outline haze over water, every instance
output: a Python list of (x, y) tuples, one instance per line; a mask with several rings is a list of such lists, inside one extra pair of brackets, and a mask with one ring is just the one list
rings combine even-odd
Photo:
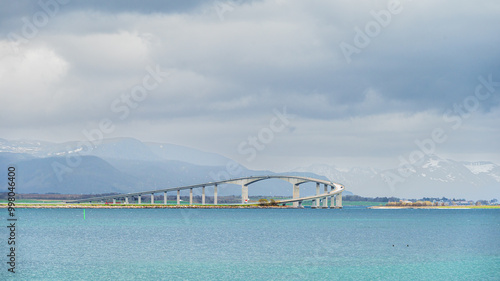
[(157, 209), (87, 209), (85, 220), (82, 209), (18, 209), (18, 264), (16, 277), (4, 270), (0, 274), (0, 280), (15, 277), (19, 280), (376, 280), (498, 280), (500, 273), (500, 211), (496, 210), (373, 210), (361, 208), (347, 207), (341, 210), (283, 209), (210, 209), (205, 210)]

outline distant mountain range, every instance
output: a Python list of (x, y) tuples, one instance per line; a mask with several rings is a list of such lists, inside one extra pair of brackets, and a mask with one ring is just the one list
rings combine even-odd
[[(414, 165), (407, 170), (407, 174), (401, 175), (397, 168), (386, 170), (380, 170), (373, 168), (356, 168), (344, 170), (328, 165), (315, 165), (299, 168), (293, 171), (300, 172), (310, 172), (325, 176), (330, 179), (335, 179), (350, 189), (353, 193), (365, 196), (380, 196), (380, 194), (403, 198), (411, 198), (432, 197), (465, 198), (474, 200), (500, 198), (500, 166), (490, 162), (460, 162), (448, 159), (443, 159), (436, 155), (429, 155), (418, 165)], [(388, 183), (393, 181), (393, 185)]]
[[(11, 141), (0, 138), (0, 165), (5, 172), (10, 164), (17, 168), (19, 193), (95, 194), (116, 192), (121, 193), (190, 185), (248, 176), (274, 174), (270, 171), (258, 171), (250, 170), (232, 160), (217, 154), (205, 152), (199, 150), (177, 145), (153, 143), (146, 143), (130, 138), (105, 139), (100, 143), (91, 147), (83, 146), (78, 142), (54, 143), (38, 141)], [(251, 185), (249, 195), (291, 195), (291, 184), (280, 180), (272, 180)], [(241, 187), (234, 185), (223, 185), (218, 188), (219, 195), (241, 195)], [(315, 188), (306, 188), (300, 191), (304, 195), (313, 195)], [(299, 173), (302, 175), (326, 179), (325, 177), (310, 173)], [(195, 190), (195, 195), (201, 195), (199, 190)], [(5, 183), (1, 189), (6, 190)], [(207, 195), (212, 195), (209, 189)], [(298, 174), (293, 172), (284, 174)]]
[[(90, 147), (82, 146), (77, 142), (55, 143), (36, 141), (11, 141), (0, 138), (0, 166), (5, 172), (8, 165), (15, 165), (17, 170), (19, 193), (43, 193), (90, 194), (139, 191), (195, 184), (239, 177), (268, 174), (276, 174), (270, 171), (259, 171), (251, 170), (232, 160), (220, 155), (178, 145), (142, 142), (131, 138), (104, 139), (100, 144)], [(347, 190), (361, 196), (410, 198), (435, 197), (482, 199), (500, 198), (500, 166), (490, 162), (461, 162), (430, 155), (419, 165), (414, 166), (407, 177), (402, 177), (392, 187), (387, 181), (387, 175), (399, 175), (398, 169), (381, 170), (374, 168), (354, 168), (347, 170), (328, 165), (317, 164), (296, 169), (286, 174), (316, 177), (344, 184)], [(252, 185), (249, 195), (291, 195), (291, 185), (278, 179)], [(240, 195), (239, 186), (228, 185), (219, 187), (219, 195)], [(306, 185), (301, 190), (301, 194), (308, 195), (314, 193), (314, 187)], [(5, 182), (1, 184), (2, 189), (6, 190)]]

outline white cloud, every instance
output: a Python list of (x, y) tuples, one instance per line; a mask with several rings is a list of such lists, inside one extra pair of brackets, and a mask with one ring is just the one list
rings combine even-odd
[[(5, 56), (1, 59), (0, 70), (0, 92), (2, 92), (2, 102), (0, 105), (0, 113), (3, 117), (20, 115), (28, 111), (40, 113), (45, 113), (49, 105), (54, 103), (58, 104), (59, 100), (54, 100), (54, 87), (66, 77), (68, 70), (68, 63), (61, 57), (56, 54), (53, 50), (40, 46), (34, 46), (29, 48), (24, 49), (20, 54)], [(5, 48), (9, 48), (4, 43), (1, 52), (6, 52)]]

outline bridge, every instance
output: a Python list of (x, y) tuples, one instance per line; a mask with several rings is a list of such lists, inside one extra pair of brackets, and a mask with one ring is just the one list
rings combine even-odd
[[(308, 177), (277, 175), (271, 175), (267, 176), (256, 176), (239, 178), (193, 185), (130, 193), (89, 198), (77, 200), (66, 201), (66, 203), (79, 203), (112, 200), (113, 204), (116, 204), (117, 200), (123, 200), (124, 204), (128, 204), (137, 198), (137, 204), (142, 204), (142, 196), (150, 195), (151, 199), (150, 203), (154, 205), (154, 196), (158, 193), (163, 193), (164, 203), (167, 206), (167, 192), (177, 192), (177, 205), (180, 205), (180, 190), (189, 190), (189, 205), (193, 205), (193, 189), (201, 188), (202, 192), (202, 205), (206, 205), (205, 189), (210, 186), (214, 186), (213, 199), (213, 205), (218, 205), (218, 186), (224, 184), (235, 184), (241, 186), (241, 204), (230, 204), (228, 205), (256, 204), (254, 203), (249, 203), (248, 192), (249, 185), (253, 184), (260, 181), (272, 179), (278, 179), (286, 181), (292, 184), (293, 197), (289, 199), (279, 200), (279, 204), (293, 203), (293, 207), (301, 208), (304, 201), (312, 201), (312, 208), (329, 208), (329, 201), (331, 201), (330, 207), (335, 208), (342, 208), (342, 193), (346, 187), (338, 183)], [(306, 183), (316, 183), (316, 194), (311, 196), (304, 197), (300, 197), (300, 185)], [(321, 186), (323, 186), (323, 190), (321, 192)]]

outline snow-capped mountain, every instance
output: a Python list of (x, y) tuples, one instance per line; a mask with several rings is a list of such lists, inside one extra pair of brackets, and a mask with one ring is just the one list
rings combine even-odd
[(455, 161), (450, 159), (443, 159), (435, 155), (429, 155), (419, 164), (380, 171), (373, 168), (355, 168), (344, 170), (328, 165), (314, 165), (296, 169), (297, 172), (310, 172), (322, 175), (333, 181), (338, 181), (349, 187), (353, 193), (365, 196), (380, 196), (380, 194), (405, 198), (430, 197), (450, 197), (474, 199), (489, 199), (500, 196), (500, 166), (490, 162), (478, 162), (472, 163)]
[[(0, 140), (0, 165), (18, 164), (25, 171), (20, 173), (26, 192), (95, 193), (100, 192), (116, 192), (136, 190), (142, 190), (147, 187), (186, 185), (209, 181), (220, 180), (228, 176), (226, 169), (228, 163), (238, 164), (232, 160), (217, 154), (171, 144), (146, 143), (130, 138), (106, 139), (96, 145), (89, 146), (78, 142), (55, 143), (25, 140), (17, 141)], [(317, 164), (292, 170), (295, 173), (324, 176), (332, 181), (344, 184), (349, 191), (362, 196), (411, 198), (432, 197), (449, 197), (473, 199), (474, 200), (500, 198), (500, 166), (490, 162), (461, 162), (430, 155), (417, 164), (385, 170), (370, 167), (362, 168), (341, 169), (334, 166)], [(251, 171), (240, 165), (241, 171), (237, 176), (271, 174), (271, 171)], [(288, 190), (288, 186), (281, 186), (277, 182), (276, 190)], [(68, 161), (77, 161), (74, 168)]]
[(182, 146), (170, 144), (150, 143), (144, 143), (136, 139), (130, 138), (116, 138), (112, 139), (104, 139), (98, 143), (82, 142), (75, 141), (62, 143), (55, 143), (25, 140), (11, 141), (0, 139), (0, 152), (19, 153), (25, 153), (39, 158), (52, 157), (64, 157), (68, 155), (75, 154), (83, 156), (94, 156), (106, 159), (119, 159), (149, 161), (156, 161), (175, 160), (197, 165), (218, 166), (225, 165), (231, 160), (220, 155)]
[[(68, 142), (60, 144), (36, 141), (11, 141), (0, 139), (0, 168), (5, 171), (10, 164), (16, 167), (18, 183), (20, 193), (46, 193), (51, 192), (71, 194), (79, 194), (142, 191), (167, 187), (182, 186), (222, 180), (237, 177), (253, 176), (274, 173), (270, 171), (258, 171), (250, 170), (223, 156), (177, 145), (152, 143), (144, 143), (138, 140), (129, 138), (107, 139), (92, 146), (78, 142)], [(279, 180), (271, 185), (264, 183), (256, 183), (249, 191), (250, 195), (286, 195), (291, 193), (290, 184)], [(239, 195), (242, 187), (221, 185), (218, 191), (220, 195)], [(311, 196), (314, 192), (313, 188), (306, 188), (302, 194)], [(303, 176), (325, 178), (314, 174), (308, 173)], [(7, 185), (0, 183), (0, 190), (6, 190)], [(228, 165), (233, 168), (228, 171)]]
[(463, 162), (463, 163), (467, 169), (468, 168), (473, 174), (480, 175), (486, 175), (490, 176), (496, 180), (496, 181), (500, 182), (500, 166), (497, 165), (491, 162)]

